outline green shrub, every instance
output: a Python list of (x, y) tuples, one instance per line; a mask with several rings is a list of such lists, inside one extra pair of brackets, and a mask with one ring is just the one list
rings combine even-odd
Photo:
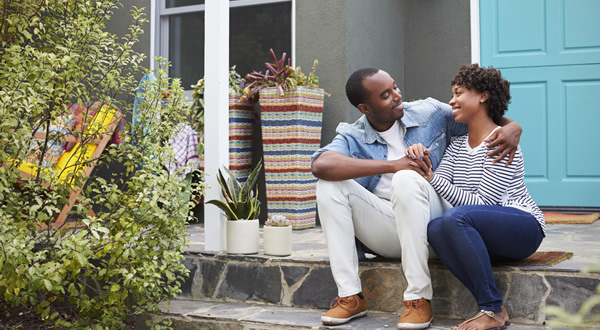
[[(103, 168), (109, 175), (93, 175), (84, 186), (86, 177), (75, 174), (60, 182), (56, 170), (43, 164), (43, 156), (52, 141), (60, 138), (57, 133), (47, 135), (41, 145), (38, 159), (31, 148), (33, 131), (39, 130), (64, 113), (69, 104), (96, 101), (119, 108), (127, 118), (131, 118), (138, 75), (142, 73), (139, 65), (144, 57), (133, 50), (146, 20), (141, 10), (134, 8), (129, 33), (121, 39), (105, 31), (105, 24), (120, 1), (52, 0), (0, 0), (0, 165), (0, 298), (10, 305), (31, 306), (44, 321), (59, 327), (107, 329), (121, 328), (127, 315), (158, 311), (157, 304), (180, 292), (179, 285), (188, 272), (181, 262), (183, 250), (188, 243), (185, 226), (192, 203), (179, 197), (184, 189), (184, 183), (163, 169), (172, 151), (166, 142), (182, 121), (189, 117), (189, 105), (185, 103), (179, 80), (167, 78), (163, 60), (155, 73), (157, 81), (148, 87), (141, 105), (140, 126), (121, 143), (109, 146), (99, 158), (96, 168)], [(49, 226), (75, 187), (81, 187), (83, 192), (69, 215), (82, 227), (76, 230)], [(33, 157), (41, 170), (29, 180), (21, 180), (17, 168), (20, 160)], [(202, 186), (194, 185), (193, 191), (200, 194)], [(94, 204), (95, 217), (87, 215)]]

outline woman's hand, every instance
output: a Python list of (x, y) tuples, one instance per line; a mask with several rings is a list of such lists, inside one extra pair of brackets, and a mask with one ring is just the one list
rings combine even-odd
[(416, 171), (424, 177), (427, 181), (431, 180), (433, 174), (431, 161), (429, 157), (429, 150), (422, 145), (423, 144), (417, 143), (419, 144), (414, 144), (408, 147), (405, 153), (409, 161), (410, 166), (414, 167)]
[(425, 146), (420, 143), (418, 143), (410, 146), (406, 149), (405, 154), (409, 159), (416, 160), (423, 160), (422, 157), (429, 153), (429, 151)]
[(504, 166), (508, 166), (512, 163), (518, 147), (522, 130), (521, 126), (513, 121), (508, 124), (498, 129), (484, 141), (490, 144), (486, 147), (491, 148), (497, 147), (495, 149), (487, 153), (487, 156), (499, 155), (491, 162), (495, 163), (502, 160), (508, 155), (510, 155), (508, 160)]

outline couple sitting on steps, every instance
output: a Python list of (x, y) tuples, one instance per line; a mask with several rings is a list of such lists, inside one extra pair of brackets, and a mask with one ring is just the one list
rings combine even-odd
[(312, 170), (317, 179), (317, 201), (321, 224), (326, 237), (332, 272), (339, 294), (332, 304), (331, 309), (321, 317), (325, 325), (338, 325), (367, 314), (367, 304), (361, 289), (356, 238), (370, 250), (381, 256), (400, 259), (408, 285), (403, 297), (404, 309), (398, 321), (398, 329), (423, 329), (429, 326), (433, 318), (431, 306), (433, 292), (428, 265), (429, 244), (447, 268), (468, 288), (477, 301), (480, 311), (471, 318), (458, 325), (456, 329), (489, 329), (508, 325), (509, 317), (494, 281), (491, 262), (526, 258), (537, 250), (545, 234), (545, 225), (542, 213), (525, 188), (523, 157), (518, 143), (522, 127), (503, 116), (510, 99), (509, 83), (502, 78), (499, 70), (471, 65), (462, 65), (451, 84), (453, 96), (448, 105), (431, 98), (403, 104), (401, 92), (391, 76), (384, 71), (373, 68), (360, 69), (351, 75), (346, 84), (346, 93), (349, 100), (363, 115), (353, 124), (341, 123), (332, 142), (314, 153), (312, 160)]

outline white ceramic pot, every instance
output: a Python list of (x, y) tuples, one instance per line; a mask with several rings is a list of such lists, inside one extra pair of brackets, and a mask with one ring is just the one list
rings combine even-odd
[(259, 252), (259, 219), (254, 220), (245, 220), (227, 221), (226, 226), (226, 241), (227, 253), (236, 254), (254, 254)]
[(291, 254), (292, 246), (292, 225), (285, 227), (264, 226), (263, 238), (264, 248), (264, 252), (266, 255), (279, 256), (288, 256)]

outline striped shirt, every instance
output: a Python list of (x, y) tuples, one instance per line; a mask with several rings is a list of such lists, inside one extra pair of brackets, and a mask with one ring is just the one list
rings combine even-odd
[(456, 138), (447, 148), (440, 164), (429, 182), (439, 194), (453, 206), (468, 205), (497, 205), (514, 207), (530, 213), (534, 216), (539, 223), (545, 236), (546, 228), (543, 213), (532, 199), (526, 187), (524, 180), (524, 164), (522, 152), (519, 146), (511, 164), (506, 166), (509, 156), (496, 163), (492, 163), (493, 157), (487, 156), (487, 143), (484, 142), (475, 148), (471, 148), (468, 143), (468, 134)]

